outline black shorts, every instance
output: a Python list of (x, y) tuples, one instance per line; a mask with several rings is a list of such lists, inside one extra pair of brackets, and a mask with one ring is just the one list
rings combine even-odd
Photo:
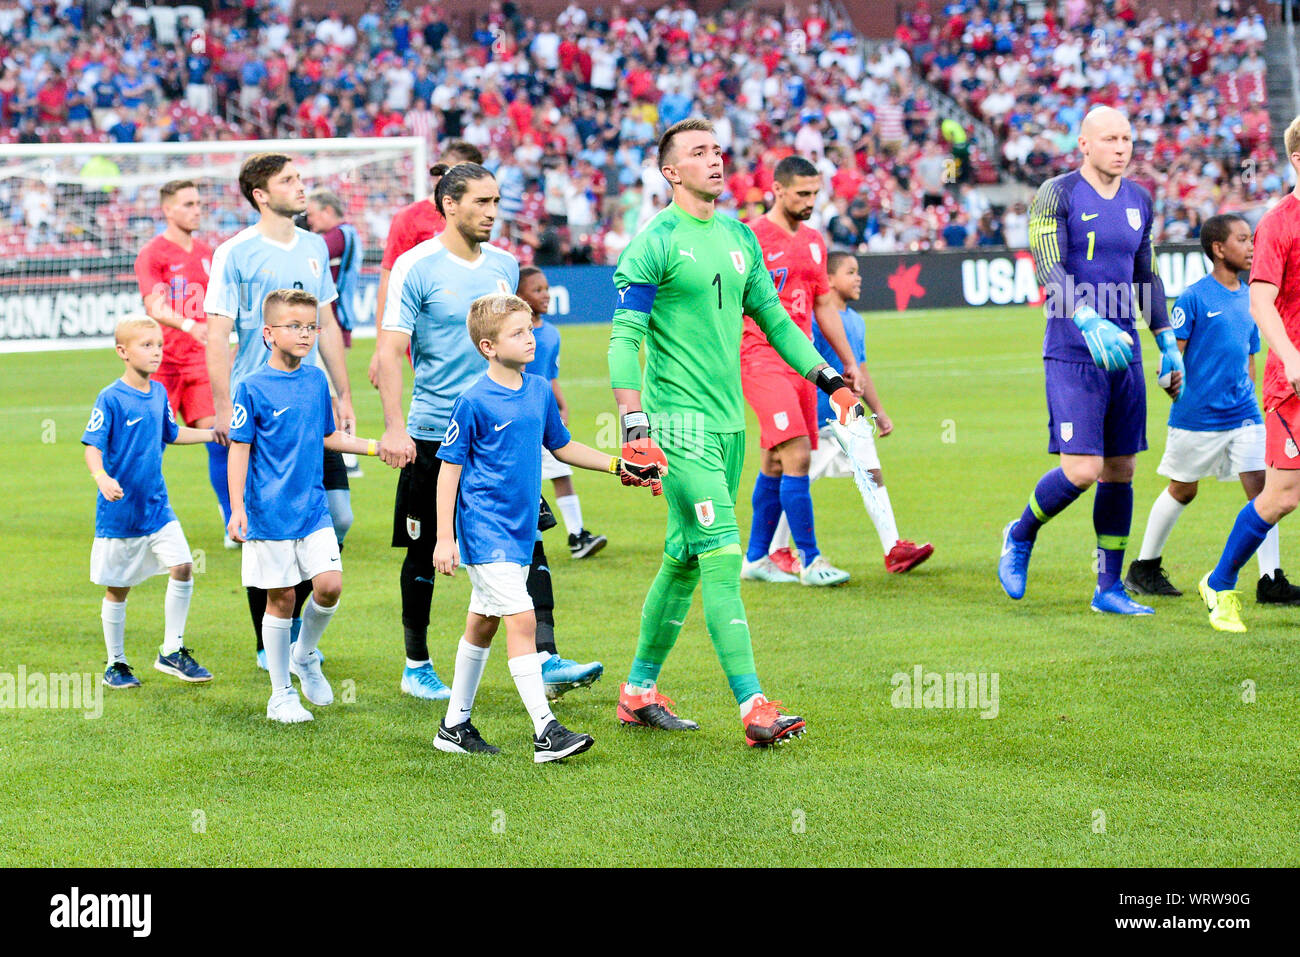
[(394, 508), (392, 547), (407, 548), (417, 544), (424, 545), (432, 552), (437, 537), (436, 494), (441, 460), (436, 456), (441, 443), (429, 440), (413, 439), (416, 447), (416, 460), (401, 469), (398, 480)]
[(343, 458), (342, 453), (328, 449), (324, 450), (323, 470), (323, 485), (326, 490), (349, 490), (347, 471)]

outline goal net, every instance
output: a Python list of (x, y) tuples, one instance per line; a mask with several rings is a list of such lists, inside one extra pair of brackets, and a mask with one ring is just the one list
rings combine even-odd
[(102, 344), (122, 315), (144, 308), (132, 268), (139, 248), (163, 229), (158, 187), (172, 179), (194, 180), (205, 202), (199, 235), (213, 247), (257, 220), (256, 215), (238, 189), (238, 170), (249, 154), (278, 151), (294, 157), (309, 191), (327, 187), (343, 200), (346, 221), (358, 229), (366, 256), (354, 315), (372, 321), (379, 260), (392, 216), (403, 206), (427, 194), (427, 145), (421, 137), (391, 137), (345, 140), (288, 140), (137, 144), (82, 143), (0, 147), (0, 351), (85, 347)]

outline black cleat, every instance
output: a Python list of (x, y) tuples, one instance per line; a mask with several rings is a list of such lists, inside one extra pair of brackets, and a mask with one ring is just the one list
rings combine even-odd
[(1152, 559), (1132, 561), (1123, 584), (1128, 590), (1137, 594), (1173, 597), (1179, 597), (1184, 593), (1172, 585), (1166, 572), (1162, 567), (1161, 557)]
[(600, 551), (607, 543), (606, 537), (599, 535), (594, 535), (584, 528), (578, 533), (568, 535), (568, 545), (572, 559), (580, 559), (588, 557)]
[(1256, 591), (1256, 602), (1262, 604), (1300, 605), (1300, 588), (1291, 584), (1281, 569), (1277, 569), (1272, 577), (1265, 575), (1259, 579)]
[(671, 731), (696, 731), (700, 728), (696, 722), (678, 717), (671, 709), (673, 702), (665, 696), (659, 694), (656, 688), (652, 686), (639, 694), (632, 694), (627, 691), (627, 686), (623, 685), (620, 691), (620, 698), (617, 708), (617, 717), (623, 724), (646, 726)]
[(570, 731), (560, 724), (558, 720), (553, 719), (546, 727), (541, 735), (534, 735), (534, 763), (543, 763), (558, 760), (587, 751), (594, 743), (594, 738), (589, 735)]
[(450, 753), (473, 754), (498, 754), (500, 749), (487, 743), (473, 725), (468, 720), (449, 729), (443, 720), (440, 724), (434, 743), (436, 749)]

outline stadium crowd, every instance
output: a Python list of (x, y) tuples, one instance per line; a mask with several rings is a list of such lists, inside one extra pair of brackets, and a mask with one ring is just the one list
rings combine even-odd
[[(810, 158), (824, 171), (829, 188), (815, 221), (839, 248), (888, 251), (983, 245), (1027, 246), (1027, 220), (1021, 203), (995, 211), (976, 184), (998, 181), (999, 168), (1032, 184), (1068, 165), (1079, 120), (1089, 103), (1110, 102), (1131, 112), (1140, 151), (1134, 175), (1158, 195), (1163, 226), (1157, 238), (1195, 238), (1200, 220), (1215, 208), (1249, 208), (1280, 185), (1260, 79), (1263, 24), (1257, 14), (1223, 10), (1202, 22), (1167, 23), (1152, 14), (1138, 20), (1131, 0), (1066, 0), (1062, 21), (1048, 3), (1036, 19), (1008, 0), (954, 0), (932, 15), (924, 3), (900, 26), (896, 41), (870, 53), (848, 24), (812, 6), (788, 5), (782, 18), (734, 8), (704, 20), (683, 0), (653, 11), (613, 3), (610, 16), (574, 3), (553, 22), (530, 18), (514, 4), (492, 0), (464, 39), (437, 2), (406, 9), (373, 2), (353, 24), (332, 11), (318, 21), (290, 15), (291, 3), (249, 0), (195, 25), (183, 16), (172, 33), (121, 14), (86, 24), (84, 0), (0, 0), (0, 142), (162, 142), (178, 140), (416, 135), (430, 143), (462, 138), (480, 147), (502, 186), (502, 242), (528, 263), (611, 262), (668, 195), (652, 159), (658, 130), (693, 112), (712, 116), (730, 160), (723, 210), (748, 219), (770, 203), (772, 170), (791, 151)], [(73, 238), (45, 197), (27, 198), (0, 183), (0, 221), (22, 231), (28, 251)], [(377, 250), (396, 203), (359, 181), (344, 190), (365, 244)], [(961, 122), (940, 119), (919, 76), (949, 93), (998, 134), (1003, 156), (984, 156)], [(152, 227), (149, 191), (109, 188), (102, 217), (126, 236)], [(246, 224), (252, 214), (234, 193), (210, 199), (218, 239)]]

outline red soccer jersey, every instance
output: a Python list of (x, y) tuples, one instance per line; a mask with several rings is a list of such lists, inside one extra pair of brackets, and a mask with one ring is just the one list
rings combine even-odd
[[(1260, 220), (1254, 238), (1254, 256), (1250, 277), (1251, 282), (1262, 281), (1276, 286), (1278, 291), (1275, 303), (1291, 343), (1300, 346), (1300, 202), (1293, 194), (1289, 194)], [(1265, 409), (1274, 408), (1292, 395), (1293, 391), (1285, 376), (1282, 362), (1276, 353), (1270, 351), (1266, 363), (1263, 388)]]
[[(827, 269), (827, 249), (822, 238), (815, 230), (801, 224), (792, 236), (763, 215), (748, 223), (753, 230), (763, 251), (765, 264), (770, 272), (783, 306), (795, 322), (811, 339), (814, 303), (817, 298), (831, 291)], [(771, 358), (777, 354), (752, 318), (745, 317), (741, 349), (742, 360)]]
[[(189, 252), (160, 234), (142, 248), (135, 261), (135, 271), (142, 298), (161, 293), (166, 304), (179, 315), (200, 322), (207, 321), (203, 306), (212, 258), (212, 247), (194, 237)], [(164, 346), (160, 371), (171, 372), (207, 367), (205, 349), (191, 334), (163, 324)]]
[(445, 220), (429, 199), (421, 199), (403, 208), (395, 216), (390, 226), (381, 267), (390, 271), (398, 257), (420, 243), (437, 235), (445, 229)]

